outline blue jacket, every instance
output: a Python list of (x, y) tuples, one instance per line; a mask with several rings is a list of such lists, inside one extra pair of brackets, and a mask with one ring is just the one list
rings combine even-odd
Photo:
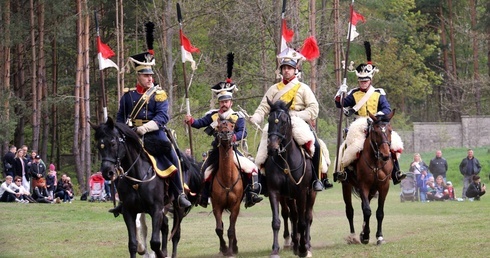
[[(201, 119), (194, 120), (191, 126), (198, 129), (203, 127), (212, 126), (213, 122), (217, 121), (218, 117), (219, 117), (218, 112), (218, 110), (211, 110), (206, 113), (204, 117), (200, 118)], [(245, 125), (245, 119), (238, 114), (240, 113), (234, 112), (229, 116), (235, 119), (236, 119), (235, 126), (234, 134), (235, 136), (237, 141), (239, 141), (243, 139), (246, 139), (247, 135), (247, 133)], [(216, 126), (213, 127), (212, 135), (216, 135)]]

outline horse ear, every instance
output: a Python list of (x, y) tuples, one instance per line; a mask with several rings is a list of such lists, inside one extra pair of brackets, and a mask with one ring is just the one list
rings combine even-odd
[(266, 96), (267, 102), (269, 106), (272, 106), (273, 104), (270, 99)]
[(389, 113), (387, 117), (390, 121), (393, 116), (394, 116), (396, 109), (394, 109), (390, 112), (390, 115)]
[(88, 122), (93, 129), (96, 130), (100, 127), (99, 126), (95, 124), (94, 124), (89, 120)]
[(114, 127), (115, 126), (114, 121), (111, 117), (108, 117), (107, 122), (106, 120), (106, 125), (112, 130)]
[(368, 115), (371, 119), (373, 121), (377, 121), (377, 117), (376, 116), (372, 114), (368, 111)]

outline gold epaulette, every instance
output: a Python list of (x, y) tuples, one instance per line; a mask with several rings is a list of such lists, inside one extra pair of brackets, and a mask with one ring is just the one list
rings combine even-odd
[(167, 95), (165, 91), (163, 90), (157, 90), (155, 94), (155, 101), (160, 102), (162, 102), (166, 100), (167, 99)]
[(124, 87), (123, 92), (126, 93), (130, 91), (136, 90), (136, 88), (134, 87), (132, 88), (125, 88)]

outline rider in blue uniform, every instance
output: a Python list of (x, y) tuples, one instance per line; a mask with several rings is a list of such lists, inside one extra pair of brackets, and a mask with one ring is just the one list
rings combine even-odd
[(169, 103), (165, 91), (158, 86), (154, 84), (152, 67), (155, 63), (152, 47), (152, 44), (147, 42), (150, 50), (130, 57), (130, 62), (137, 74), (137, 83), (135, 88), (131, 89), (125, 89), (125, 94), (121, 97), (119, 108), (117, 115), (117, 122), (125, 123), (134, 129), (136, 133), (142, 137), (144, 145), (148, 152), (156, 158), (158, 164), (157, 169), (164, 174), (170, 174), (172, 183), (170, 189), (175, 198), (178, 200), (178, 206), (185, 208), (192, 206), (185, 194), (183, 189), (182, 172), (177, 167), (179, 163), (177, 155), (165, 131), (165, 126), (170, 118), (168, 112)]
[[(185, 122), (196, 128), (201, 128), (206, 127), (205, 131), (209, 136), (216, 136), (217, 132), (218, 120), (220, 115), (235, 122), (233, 141), (235, 146), (247, 137), (247, 133), (245, 125), (245, 119), (240, 113), (236, 112), (232, 109), (233, 101), (233, 93), (236, 89), (236, 85), (231, 81), (231, 77), (233, 62), (233, 55), (231, 52), (228, 56), (228, 77), (225, 82), (221, 82), (212, 87), (212, 91), (216, 94), (219, 102), (219, 109), (213, 109), (207, 112), (203, 118), (195, 119), (190, 115), (186, 115)], [(244, 172), (242, 175), (243, 186), (246, 192), (246, 196), (245, 207), (250, 207), (263, 200), (263, 198), (259, 196), (259, 189), (258, 185), (259, 181), (258, 171), (256, 171), (251, 173), (252, 177), (251, 179)], [(210, 183), (209, 181), (205, 181), (205, 186), (201, 193), (201, 200), (200, 205), (206, 209), (208, 202)], [(212, 143), (211, 158), (218, 153), (218, 141), (215, 137)], [(210, 159), (207, 159), (202, 166), (202, 171), (204, 172), (210, 164)], [(235, 147), (234, 149), (238, 155), (243, 156)], [(249, 161), (251, 165), (255, 167), (254, 162)], [(245, 163), (249, 160), (242, 160)], [(240, 164), (244, 166), (245, 164)]]

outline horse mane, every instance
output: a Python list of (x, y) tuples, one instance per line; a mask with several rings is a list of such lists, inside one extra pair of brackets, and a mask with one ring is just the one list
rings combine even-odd
[(208, 159), (211, 161), (210, 164), (214, 169), (213, 168), (212, 174), (214, 175), (218, 169), (219, 165), (219, 148), (214, 148), (209, 152), (207, 160)]
[(284, 111), (288, 113), (289, 114), (288, 110), (289, 112), (288, 104), (281, 100), (279, 100), (277, 101), (271, 105), (270, 106), (270, 113), (277, 111)]

